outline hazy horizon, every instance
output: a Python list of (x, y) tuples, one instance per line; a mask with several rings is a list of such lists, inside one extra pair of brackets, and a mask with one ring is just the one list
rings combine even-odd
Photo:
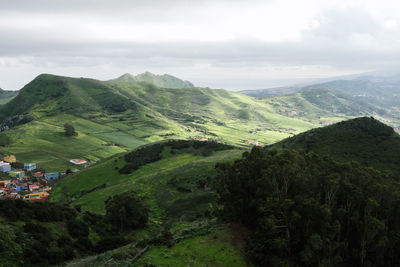
[(267, 0), (246, 1), (208, 0), (189, 3), (182, 0), (122, 1), (89, 0), (85, 1), (18, 0), (0, 2), (0, 34), (3, 38), (0, 44), (0, 88), (7, 90), (18, 90), (42, 72), (65, 76), (93, 78), (103, 80), (115, 78), (125, 73), (139, 74), (147, 71), (157, 74), (168, 74), (193, 82), (196, 86), (234, 90), (259, 89), (308, 83), (318, 79), (376, 71), (393, 71), (397, 69), (400, 52), (399, 40), (400, 34), (400, 4), (395, 1), (325, 1), (309, 0), (300, 2)]

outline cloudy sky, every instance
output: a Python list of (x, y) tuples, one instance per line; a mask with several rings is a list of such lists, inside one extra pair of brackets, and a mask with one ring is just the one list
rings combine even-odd
[(62, 0), (0, 0), (0, 87), (9, 90), (18, 90), (40, 73), (49, 73), (78, 77), (90, 77), (104, 80), (114, 78), (126, 72), (135, 74), (148, 71), (158, 74), (168, 73), (190, 81), (199, 86), (236, 90), (269, 87), (302, 83), (314, 79), (372, 71), (396, 71), (400, 64), (400, 5), (399, 1), (373, 0), (328, 0), (189, 0)]

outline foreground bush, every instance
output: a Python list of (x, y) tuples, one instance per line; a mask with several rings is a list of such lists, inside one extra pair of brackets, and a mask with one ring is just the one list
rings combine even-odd
[(116, 227), (120, 229), (132, 229), (139, 228), (145, 226), (148, 220), (148, 215), (149, 211), (143, 200), (136, 195), (135, 193), (131, 192), (127, 192), (111, 197), (106, 200), (106, 220)]

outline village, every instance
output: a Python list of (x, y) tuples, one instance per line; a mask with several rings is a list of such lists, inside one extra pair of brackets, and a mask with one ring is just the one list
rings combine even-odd
[[(36, 163), (19, 163), (14, 155), (7, 155), (0, 162), (0, 199), (21, 199), (25, 201), (38, 202), (45, 202), (50, 196), (51, 186), (55, 180), (69, 175), (80, 171), (79, 169), (75, 169), (60, 173), (61, 172), (52, 172), (48, 173), (43, 170), (37, 169)], [(70, 163), (77, 165), (83, 165), (88, 162), (85, 160), (70, 159)]]

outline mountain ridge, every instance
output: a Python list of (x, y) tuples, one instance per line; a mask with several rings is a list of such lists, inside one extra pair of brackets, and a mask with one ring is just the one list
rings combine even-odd
[[(53, 170), (70, 166), (64, 161), (73, 158), (84, 158), (96, 161), (113, 154), (123, 152), (143, 144), (168, 139), (205, 139), (216, 140), (243, 147), (249, 146), (246, 140), (269, 143), (279, 140), (293, 133), (316, 127), (316, 123), (277, 114), (270, 104), (235, 92), (194, 87), (180, 88), (164, 88), (145, 82), (120, 83), (84, 78), (73, 78), (46, 74), (42, 74), (26, 85), (15, 98), (0, 109), (0, 117), (3, 121), (2, 129), (11, 129), (3, 132), (11, 138), (11, 144), (5, 148), (3, 153), (16, 153), (21, 160), (34, 161)], [(73, 125), (78, 133), (78, 137), (68, 138), (63, 134), (63, 126), (66, 123)], [(7, 124), (9, 118), (15, 118), (20, 121)], [(40, 157), (40, 161), (35, 158)]]
[(109, 80), (109, 82), (125, 83), (140, 82), (146, 82), (151, 83), (157, 86), (167, 88), (180, 88), (195, 87), (191, 82), (183, 80), (169, 74), (157, 75), (150, 72), (145, 72), (137, 75), (133, 75), (129, 73), (126, 73), (119, 77), (115, 79)]

